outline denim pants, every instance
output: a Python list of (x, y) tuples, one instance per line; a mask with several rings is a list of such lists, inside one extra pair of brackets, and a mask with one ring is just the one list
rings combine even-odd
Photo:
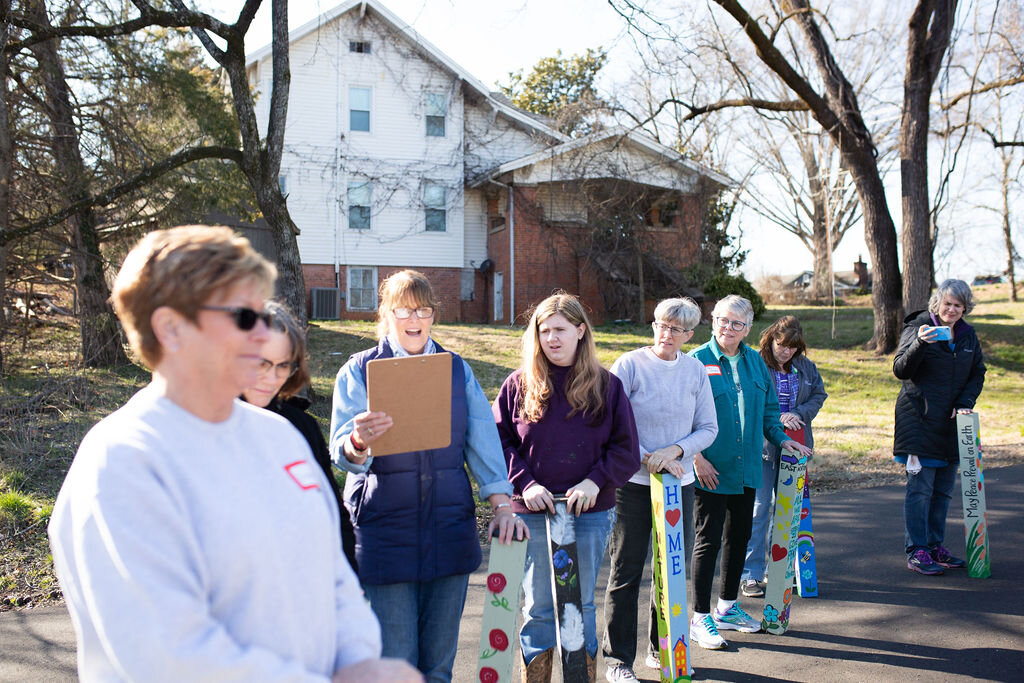
[(458, 643), (458, 634), (468, 586), (469, 574), (459, 574), (429, 581), (363, 586), (372, 608), (380, 623), (383, 645), (382, 656), (402, 659), (418, 669), (429, 682), (450, 682)]
[[(523, 586), (524, 590), (523, 621), (520, 637), (524, 661), (528, 664), (535, 656), (548, 649), (557, 647), (552, 586), (551, 554), (546, 528), (546, 516), (543, 512), (519, 515), (526, 521), (531, 537), (528, 543)], [(596, 621), (594, 595), (598, 572), (602, 561), (615, 516), (614, 508), (605, 511), (585, 513), (575, 518), (575, 525), (584, 625), (585, 648), (588, 654), (596, 657), (597, 649)]]
[(745, 560), (740, 581), (750, 580), (765, 581), (767, 569), (767, 548), (770, 538), (776, 488), (778, 467), (778, 460), (773, 458), (769, 460), (762, 459), (762, 485), (756, 490), (752, 518), (751, 536), (747, 546)]
[(722, 549), (720, 598), (726, 600), (736, 600), (747, 546), (750, 536), (755, 489), (745, 487), (742, 494), (719, 494), (699, 489), (695, 489), (694, 512), (696, 535), (693, 557), (694, 612), (710, 613), (711, 602), (710, 598), (718, 552)]
[(905, 528), (905, 549), (908, 556), (920, 549), (930, 550), (943, 543), (947, 515), (958, 470), (958, 463), (954, 461), (943, 467), (924, 467), (916, 474), (907, 473), (907, 486), (904, 506)]
[[(616, 491), (616, 516), (609, 544), (611, 566), (605, 597), (604, 613), (606, 628), (604, 633), (602, 651), (608, 666), (621, 662), (632, 667), (636, 656), (640, 584), (645, 572), (653, 573), (653, 567), (648, 569), (647, 556), (651, 544), (652, 514), (650, 486), (629, 482)], [(683, 516), (684, 556), (687, 560), (687, 574), (694, 543), (693, 510), (694, 483), (682, 486), (681, 500)], [(658, 653), (657, 619), (655, 609), (653, 586), (649, 607), (648, 651)]]

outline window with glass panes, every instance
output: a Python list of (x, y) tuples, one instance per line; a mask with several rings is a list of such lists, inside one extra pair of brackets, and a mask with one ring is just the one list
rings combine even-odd
[(438, 93), (427, 93), (425, 99), (426, 129), (426, 135), (433, 137), (445, 137), (446, 98), (444, 94)]
[(350, 126), (350, 131), (370, 131), (371, 91), (369, 88), (350, 87), (349, 92)]
[(376, 267), (348, 266), (347, 271), (348, 289), (346, 297), (348, 310), (361, 311), (372, 311), (376, 309), (377, 276)]
[(446, 231), (446, 187), (435, 183), (427, 183), (424, 187), (425, 227), (425, 231), (431, 231), (442, 232)]
[(348, 205), (348, 228), (355, 230), (368, 230), (371, 226), (371, 207), (372, 187), (371, 182), (349, 182), (347, 193)]

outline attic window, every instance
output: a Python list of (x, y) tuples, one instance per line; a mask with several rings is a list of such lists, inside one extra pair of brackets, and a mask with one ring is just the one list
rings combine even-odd
[(371, 54), (371, 43), (368, 41), (349, 41), (349, 51), (353, 53), (366, 54)]

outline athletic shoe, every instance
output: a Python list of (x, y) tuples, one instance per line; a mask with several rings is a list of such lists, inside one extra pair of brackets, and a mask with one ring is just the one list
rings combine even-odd
[(661, 669), (661, 665), (658, 653), (648, 652), (645, 658), (644, 662), (646, 667), (653, 669)]
[(713, 620), (718, 629), (723, 630), (735, 630), (747, 633), (755, 633), (761, 631), (761, 622), (756, 620), (744, 611), (743, 611), (738, 602), (734, 602), (725, 613), (720, 613), (717, 608), (713, 612)]
[(934, 562), (932, 556), (927, 550), (919, 549), (909, 556), (907, 564), (908, 569), (926, 575), (940, 575), (944, 573), (942, 566)]
[(701, 647), (707, 649), (722, 649), (726, 647), (727, 643), (723, 637), (719, 634), (718, 629), (711, 615), (706, 615), (698, 620), (691, 620), (690, 625), (690, 634), (691, 642), (695, 642)]
[(965, 568), (966, 564), (964, 560), (951, 555), (947, 549), (940, 544), (930, 551), (931, 557), (935, 564), (945, 568)]
[(741, 591), (744, 596), (749, 597), (760, 597), (764, 596), (764, 586), (759, 582), (752, 579), (741, 581)]
[(613, 683), (626, 681), (624, 682), (636, 681), (638, 680), (631, 667), (623, 663), (617, 663), (612, 666), (607, 668), (605, 676), (606, 680)]

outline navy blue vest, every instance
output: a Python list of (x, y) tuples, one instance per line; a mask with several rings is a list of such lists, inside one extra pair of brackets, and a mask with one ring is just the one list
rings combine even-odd
[[(478, 540), (473, 494), (464, 464), (465, 440), (468, 422), (468, 406), (465, 388), (465, 370), (461, 358), (452, 352), (452, 387), (451, 444), (446, 448), (375, 457), (367, 473), (347, 475), (344, 497), (355, 527), (356, 553), (361, 582), (372, 585), (428, 581), (442, 577), (473, 572), (480, 564), (482, 557)], [(382, 340), (378, 347), (352, 355), (366, 381), (366, 362), (374, 359), (394, 357), (387, 340)], [(447, 352), (434, 342), (438, 353)]]

